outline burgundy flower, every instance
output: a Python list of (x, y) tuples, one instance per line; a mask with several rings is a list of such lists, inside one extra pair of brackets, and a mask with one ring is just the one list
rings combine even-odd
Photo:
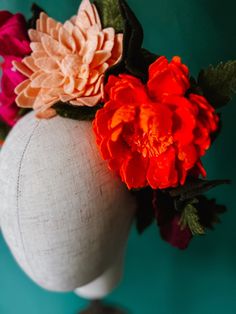
[(179, 223), (180, 221), (180, 217), (177, 213), (172, 220), (165, 224), (160, 226), (160, 232), (163, 239), (171, 244), (171, 245), (180, 249), (186, 249), (188, 246), (193, 236), (190, 229), (186, 226), (183, 230)]
[(180, 249), (186, 249), (193, 237), (192, 232), (187, 225), (184, 229), (180, 224), (180, 215), (174, 207), (173, 199), (166, 193), (157, 190), (153, 192), (153, 207), (155, 214), (158, 226), (159, 226), (160, 232), (162, 239), (166, 241), (171, 244), (171, 245)]

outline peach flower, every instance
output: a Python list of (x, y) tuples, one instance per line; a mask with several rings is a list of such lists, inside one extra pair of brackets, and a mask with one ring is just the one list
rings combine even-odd
[(15, 90), (17, 96), (16, 101), (19, 106), (25, 108), (31, 108), (35, 109), (37, 118), (50, 118), (56, 115), (56, 111), (51, 107), (59, 101), (68, 102), (72, 105), (79, 106), (96, 106), (102, 97), (104, 73), (108, 67), (116, 63), (121, 56), (122, 50), (122, 34), (115, 34), (114, 28), (108, 28), (102, 29), (101, 22), (95, 5), (91, 4), (89, 0), (83, 0), (79, 9), (78, 14), (63, 24), (57, 22), (42, 12), (37, 23), (36, 30), (32, 29), (29, 32), (32, 52), (30, 56), (25, 57), (21, 62), (13, 62), (16, 69), (28, 78), (17, 86)]

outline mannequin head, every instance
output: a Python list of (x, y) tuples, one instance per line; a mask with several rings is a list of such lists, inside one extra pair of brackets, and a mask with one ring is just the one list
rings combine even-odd
[(107, 165), (100, 158), (93, 135), (90, 122), (78, 121), (56, 117), (50, 120), (36, 120), (31, 112), (15, 126), (8, 137), (1, 151), (0, 166), (0, 221), (3, 234), (15, 258), (26, 273), (38, 284), (44, 288), (55, 291), (70, 291), (87, 284), (102, 275), (117, 261), (123, 253), (134, 213), (135, 203), (125, 186), (107, 169)]

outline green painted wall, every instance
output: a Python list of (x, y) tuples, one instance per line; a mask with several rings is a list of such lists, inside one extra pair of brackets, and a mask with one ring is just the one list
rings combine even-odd
[[(216, 232), (210, 232), (207, 236), (195, 239), (188, 250), (183, 252), (175, 249), (160, 240), (157, 229), (153, 226), (140, 238), (133, 229), (129, 242), (124, 280), (119, 287), (108, 299), (127, 308), (133, 314), (236, 314), (236, 234), (235, 230), (236, 211), (235, 190), (236, 170), (235, 163), (236, 159), (235, 136), (236, 98), (228, 108), (223, 109), (224, 125), (223, 132), (206, 157), (205, 162), (208, 172), (209, 178), (230, 178), (234, 181), (231, 186), (217, 189), (210, 193), (220, 202), (227, 204), (229, 211), (222, 219), (223, 223), (217, 227)], [(236, 1), (229, 0), (129, 0), (129, 4), (133, 7), (143, 24), (146, 35), (145, 46), (154, 51), (168, 56), (181, 55), (194, 74), (202, 67), (210, 63), (235, 58), (236, 54), (236, 32), (235, 23)], [(72, 294), (56, 294), (43, 291), (32, 283), (22, 272), (18, 267), (11, 256), (2, 238), (0, 236), (0, 314), (74, 314), (87, 303)], [(38, 4), (44, 7), (50, 15), (62, 21), (75, 13), (79, 4), (79, 0), (39, 0)], [(29, 14), (30, 0), (0, 0), (0, 9), (8, 9), (15, 12), (19, 11)]]

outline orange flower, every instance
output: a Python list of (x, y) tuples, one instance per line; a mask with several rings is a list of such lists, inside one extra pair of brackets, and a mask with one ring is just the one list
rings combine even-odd
[(143, 85), (140, 80), (128, 75), (110, 76), (108, 83), (105, 88), (106, 96), (105, 106), (97, 112), (93, 125), (98, 145), (104, 160), (108, 160), (110, 169), (117, 173), (129, 188), (141, 188), (149, 185), (154, 189), (162, 189), (176, 186), (184, 183), (188, 174), (206, 175), (200, 159), (209, 147), (211, 142), (211, 133), (217, 131), (218, 117), (214, 110), (204, 97), (195, 94), (185, 95), (189, 86), (188, 71), (187, 67), (182, 64), (180, 58), (174, 58), (169, 64), (166, 58), (160, 57), (150, 68), (148, 85)]
[(189, 72), (187, 66), (182, 63), (180, 57), (175, 56), (169, 63), (165, 57), (161, 57), (156, 60), (149, 68), (149, 79), (148, 84), (149, 94), (155, 98), (155, 100), (160, 100), (163, 96), (168, 94), (177, 95), (184, 95), (186, 91), (190, 86), (189, 77), (188, 78)]
[(31, 43), (32, 54), (24, 58), (22, 62), (13, 63), (18, 70), (29, 78), (19, 85), (15, 91), (17, 95), (16, 102), (21, 107), (35, 109), (37, 117), (42, 118), (50, 118), (56, 114), (55, 110), (51, 108), (57, 101), (69, 102), (73, 105), (80, 106), (95, 106), (100, 100), (102, 96), (103, 81), (104, 73), (108, 67), (116, 63), (121, 56), (122, 46), (122, 34), (115, 34), (115, 30), (111, 28), (102, 29), (100, 19), (95, 5), (91, 4), (89, 0), (83, 0), (81, 4), (77, 15), (63, 24), (59, 23), (48, 17), (45, 13), (41, 13), (40, 18), (37, 22), (36, 30), (31, 29), (29, 32)]

